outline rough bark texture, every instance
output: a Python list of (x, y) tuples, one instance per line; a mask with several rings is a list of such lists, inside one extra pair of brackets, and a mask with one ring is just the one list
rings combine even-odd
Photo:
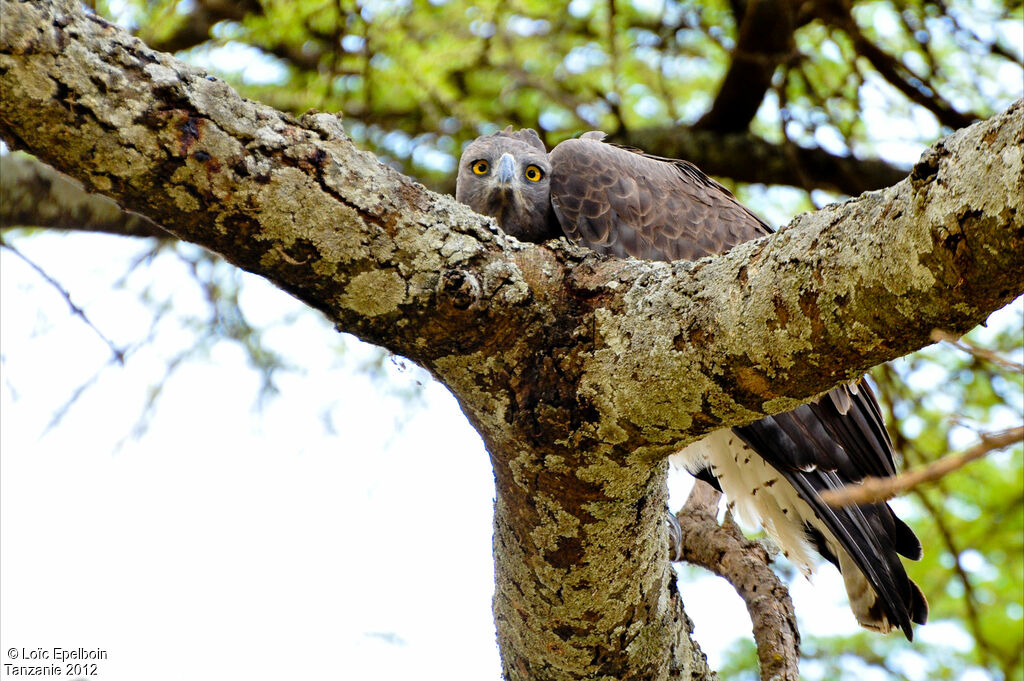
[(673, 557), (705, 568), (724, 578), (733, 586), (744, 601), (751, 619), (756, 643), (762, 681), (799, 681), (800, 638), (794, 607), (787, 588), (771, 568), (772, 558), (762, 543), (747, 539), (729, 514), (721, 525), (717, 517), (721, 494), (704, 482), (697, 480), (686, 503), (676, 515), (680, 529), (680, 555)]
[(4, 30), (0, 43), (1, 137), (174, 232), (266, 277), (330, 317), (338, 327), (425, 365), (452, 390), (489, 449), (498, 481), (495, 526), (496, 589), (494, 607), (506, 676), (515, 679), (674, 679), (710, 677), (702, 656), (692, 643), (666, 558), (664, 456), (712, 429), (784, 410), (874, 365), (927, 344), (933, 327), (965, 332), (1024, 289), (1021, 171), (1024, 104), (948, 138), (925, 155), (908, 181), (799, 219), (776, 235), (693, 264), (606, 260), (560, 241), (538, 246), (519, 244), (449, 197), (435, 195), (355, 149), (332, 114), (310, 114), (298, 120), (240, 97), (225, 84), (149, 48), (124, 32), (66, 2), (3, 2)]

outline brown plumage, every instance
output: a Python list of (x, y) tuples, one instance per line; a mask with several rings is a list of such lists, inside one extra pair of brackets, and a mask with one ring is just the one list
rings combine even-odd
[[(884, 502), (836, 509), (821, 502), (819, 493), (872, 476), (895, 476), (894, 453), (876, 400), (865, 382), (838, 387), (807, 405), (745, 426), (717, 431), (672, 457), (678, 464), (722, 490), (742, 518), (762, 524), (790, 560), (808, 575), (813, 566), (808, 551), (811, 547), (841, 570), (856, 620), (866, 628), (887, 633), (898, 627), (912, 639), (912, 623), (924, 624), (929, 607), (920, 589), (908, 578), (899, 556), (919, 560), (922, 547), (914, 534)], [(694, 165), (603, 142), (604, 133), (592, 132), (557, 145), (548, 155), (535, 131), (507, 129), (470, 142), (460, 159), (456, 197), (478, 212), (496, 217), (506, 233), (526, 241), (540, 242), (564, 235), (572, 241), (609, 255), (657, 260), (693, 259), (721, 253), (740, 243), (770, 234), (772, 229)]]
[(649, 155), (639, 151), (602, 142), (603, 133), (591, 132), (559, 144), (551, 153), (551, 202), (559, 224), (569, 239), (605, 253), (654, 260), (694, 259), (723, 252), (738, 244), (770, 233), (770, 228), (735, 199), (730, 192), (688, 162)]

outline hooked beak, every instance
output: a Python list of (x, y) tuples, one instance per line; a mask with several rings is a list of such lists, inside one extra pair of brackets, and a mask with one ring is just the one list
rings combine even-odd
[(511, 186), (515, 178), (516, 170), (516, 165), (513, 156), (509, 153), (504, 153), (499, 160), (495, 172), (495, 176), (500, 187), (505, 188)]

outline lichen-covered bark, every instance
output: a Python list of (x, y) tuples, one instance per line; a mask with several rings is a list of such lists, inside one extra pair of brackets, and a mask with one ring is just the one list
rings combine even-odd
[(700, 566), (723, 577), (734, 587), (745, 603), (753, 626), (753, 635), (756, 642), (762, 681), (799, 681), (800, 638), (793, 604), (786, 586), (771, 568), (772, 559), (761, 542), (747, 539), (730, 516), (720, 525), (717, 518), (721, 493), (702, 481), (697, 480), (684, 507), (676, 515), (679, 525), (679, 555), (671, 558)]
[(746, 422), (796, 404), (876, 364), (927, 344), (932, 327), (963, 332), (1024, 289), (1021, 171), (1024, 105), (948, 138), (923, 159), (910, 179), (877, 193), (803, 217), (776, 235), (695, 264), (605, 260), (563, 242), (526, 246), (502, 235), (491, 221), (423, 188), (355, 149), (332, 114), (313, 113), (296, 119), (240, 97), (225, 84), (158, 52), (69, 2), (3, 2), (4, 32), (0, 41), (1, 137), (170, 230), (266, 277), (330, 317), (338, 327), (420, 362), (450, 388), (487, 444), (497, 475), (495, 612), (507, 677), (526, 679), (637, 679), (706, 678), (709, 672), (687, 637), (688, 627), (665, 560), (663, 465), (667, 454), (713, 428)]

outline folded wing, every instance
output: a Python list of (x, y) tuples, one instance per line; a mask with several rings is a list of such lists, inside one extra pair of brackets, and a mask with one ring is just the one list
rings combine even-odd
[(723, 252), (738, 244), (771, 233), (770, 227), (737, 201), (730, 192), (688, 162), (651, 156), (638, 151), (601, 142), (599, 133), (587, 133), (583, 137), (562, 142), (551, 153), (551, 200), (557, 218), (568, 239), (609, 254), (655, 260), (694, 259)]

